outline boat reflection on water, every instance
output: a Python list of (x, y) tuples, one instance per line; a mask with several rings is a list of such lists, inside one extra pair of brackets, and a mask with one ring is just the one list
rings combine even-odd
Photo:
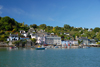
[(19, 48), (15, 46), (16, 47), (9, 47), (6, 49), (11, 50), (17, 50)]

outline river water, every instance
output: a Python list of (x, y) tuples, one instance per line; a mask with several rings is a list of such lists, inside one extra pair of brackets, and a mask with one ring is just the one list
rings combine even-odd
[(0, 48), (0, 67), (100, 67), (100, 48), (96, 48), (92, 47), (91, 48), (87, 48), (81, 49), (83, 48), (77, 49), (51, 49), (41, 50), (37, 50), (30, 48), (32, 49), (22, 48), (9, 50), (8, 48)]

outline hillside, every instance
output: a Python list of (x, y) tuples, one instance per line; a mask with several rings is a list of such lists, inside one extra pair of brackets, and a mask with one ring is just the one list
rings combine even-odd
[(62, 40), (75, 40), (76, 35), (78, 37), (88, 37), (88, 39), (96, 39), (100, 40), (100, 28), (98, 27), (97, 27), (93, 29), (91, 28), (92, 29), (85, 28), (79, 27), (81, 28), (76, 28), (66, 24), (65, 23), (63, 27), (55, 26), (57, 27), (49, 26), (45, 25), (47, 24), (42, 24), (38, 26), (34, 23), (33, 24), (29, 26), (26, 24), (23, 23), (25, 22), (21, 23), (20, 23), (14, 20), (14, 19), (7, 16), (3, 17), (0, 17), (0, 41), (6, 41), (7, 36), (8, 37), (10, 33), (15, 34), (19, 34), (20, 36), (19, 30), (25, 30), (26, 32), (30, 29), (28, 28), (31, 27), (35, 29), (35, 30), (39, 30), (42, 29), (46, 31), (44, 32), (50, 33), (54, 33), (54, 35), (58, 35), (58, 36), (62, 37)]

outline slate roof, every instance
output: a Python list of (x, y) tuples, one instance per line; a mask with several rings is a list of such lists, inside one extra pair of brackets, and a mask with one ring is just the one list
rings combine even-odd
[(14, 37), (18, 37), (18, 35), (16, 34), (12, 34), (9, 36)]

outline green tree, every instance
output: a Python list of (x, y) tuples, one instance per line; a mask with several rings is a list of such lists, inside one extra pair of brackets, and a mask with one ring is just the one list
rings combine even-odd
[(98, 28), (97, 26), (96, 29), (95, 27), (93, 31), (95, 32), (99, 32), (100, 30), (99, 26)]
[(37, 28), (37, 25), (36, 24), (33, 24), (29, 26), (32, 27), (35, 29)]
[(31, 39), (31, 41), (35, 44), (36, 44), (36, 40), (37, 41), (35, 38)]
[(1, 19), (3, 17), (0, 17), (0, 21)]
[(65, 37), (63, 35), (62, 37), (61, 35), (61, 39), (63, 42)]
[(100, 30), (97, 34), (96, 38), (99, 40), (100, 40)]
[(45, 30), (47, 31), (45, 32), (51, 33), (53, 28), (52, 26), (47, 26)]
[(72, 27), (66, 24), (64, 24), (64, 29), (70, 29)]
[(46, 28), (46, 24), (41, 24), (39, 27), (44, 30)]
[(9, 41), (5, 41), (7, 44), (8, 46)]
[(21, 42), (21, 40), (19, 40), (12, 43), (15, 44), (16, 46), (20, 46), (19, 45)]
[(21, 41), (22, 45), (25, 45), (27, 42), (27, 40), (25, 39)]
[(0, 36), (0, 40), (1, 42), (6, 41), (7, 36), (3, 34), (1, 35)]
[(7, 16), (3, 17), (0, 19), (0, 30), (9, 31), (7, 30), (12, 31), (15, 27), (19, 28), (18, 23), (18, 22), (14, 20), (14, 19)]
[(78, 40), (78, 45), (80, 45), (83, 41)]
[(100, 42), (97, 42), (98, 45), (100, 45)]

